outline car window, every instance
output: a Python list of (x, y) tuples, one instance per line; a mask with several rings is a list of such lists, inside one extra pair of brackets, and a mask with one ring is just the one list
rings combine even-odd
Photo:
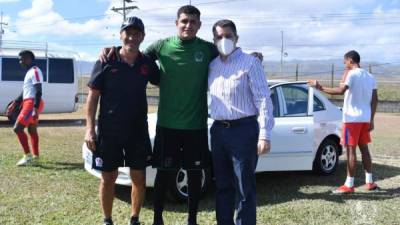
[(313, 109), (314, 112), (321, 111), (325, 110), (325, 106), (324, 105), (322, 102), (318, 97), (314, 96)]
[(276, 88), (272, 88), (270, 91), (270, 97), (272, 101), (273, 107), (273, 115), (274, 117), (278, 117), (280, 116), (279, 113), (279, 104), (278, 97), (276, 92)]
[(293, 85), (286, 85), (282, 86), (282, 91), (284, 99), (285, 105), (286, 110), (283, 111), (285, 112), (284, 116), (305, 116), (307, 115), (308, 107), (308, 92), (306, 89), (299, 86)]
[(49, 60), (49, 83), (74, 83), (74, 72), (73, 61), (74, 60), (70, 59), (52, 58), (50, 59)]
[[(19, 59), (17, 58), (8, 58), (4, 57), (3, 59), (2, 57), (1, 73), (1, 77), (2, 81), (23, 81), (26, 74), (26, 70), (24, 68), (23, 69), (19, 63)], [(47, 64), (46, 59), (35, 59), (34, 63), (41, 69), (43, 76), (44, 81), (47, 81), (46, 70)]]

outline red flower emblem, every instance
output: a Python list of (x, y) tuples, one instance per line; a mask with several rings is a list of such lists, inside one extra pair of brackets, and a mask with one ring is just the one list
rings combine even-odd
[(118, 69), (111, 69), (110, 72), (114, 75), (116, 75), (118, 71)]
[(149, 69), (148, 65), (142, 64), (144, 65), (141, 65), (140, 69), (140, 73), (145, 76), (147, 76), (149, 71)]

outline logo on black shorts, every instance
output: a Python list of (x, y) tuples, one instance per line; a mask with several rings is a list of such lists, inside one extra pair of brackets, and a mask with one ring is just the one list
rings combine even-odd
[(103, 165), (103, 161), (100, 157), (96, 157), (95, 160), (96, 167), (102, 167)]

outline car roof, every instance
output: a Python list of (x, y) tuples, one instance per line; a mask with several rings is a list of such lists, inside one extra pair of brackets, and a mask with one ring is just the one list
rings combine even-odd
[(305, 84), (308, 82), (306, 81), (292, 81), (277, 79), (270, 79), (272, 80), (268, 80), (269, 87), (270, 86), (275, 86), (281, 84)]

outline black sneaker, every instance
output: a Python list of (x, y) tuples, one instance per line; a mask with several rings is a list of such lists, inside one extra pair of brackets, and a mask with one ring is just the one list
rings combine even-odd
[(138, 221), (134, 222), (132, 221), (128, 224), (131, 225), (140, 225), (142, 224)]
[(112, 220), (110, 219), (104, 219), (103, 224), (104, 225), (114, 225)]
[(163, 219), (161, 218), (162, 219), (158, 218), (154, 218), (156, 219), (153, 219), (153, 224), (151, 225), (164, 225)]
[(162, 221), (160, 222), (155, 222), (151, 225), (164, 225), (164, 222)]
[(139, 221), (139, 217), (135, 217), (133, 216), (130, 218), (129, 225), (141, 225), (141, 223)]

